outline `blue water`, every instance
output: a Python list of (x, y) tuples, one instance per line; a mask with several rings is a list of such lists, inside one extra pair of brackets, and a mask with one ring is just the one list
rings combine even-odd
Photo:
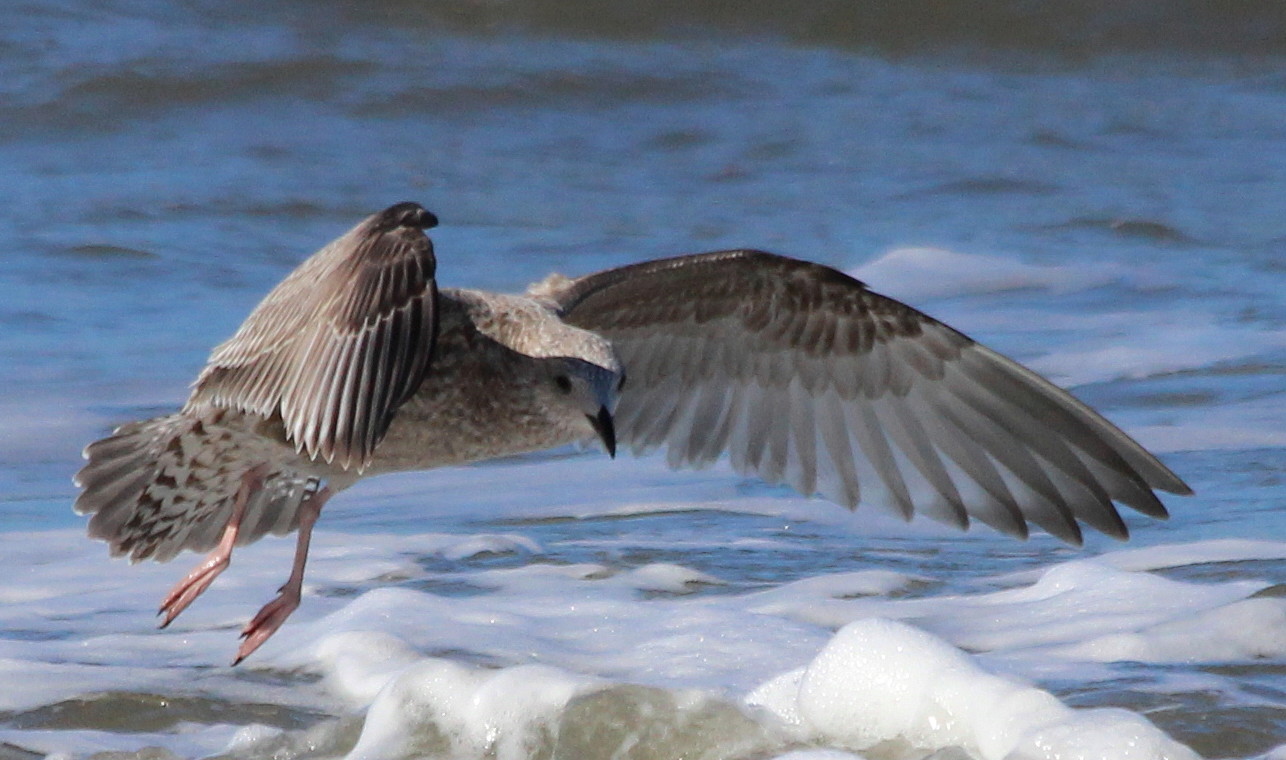
[[(557, 3), (509, 3), (452, 11), (421, 3), (282, 3), (266, 9), (222, 3), (64, 0), (10, 8), (0, 43), (0, 445), (0, 527), (7, 531), (76, 531), (83, 520), (70, 512), (80, 448), (118, 423), (174, 408), (211, 349), (295, 263), (369, 212), (400, 200), (417, 200), (436, 213), (440, 284), (515, 291), (555, 270), (575, 274), (663, 255), (748, 245), (824, 262), (853, 272), (1055, 378), (1139, 437), (1197, 490), (1196, 497), (1170, 499), (1171, 521), (1130, 520), (1140, 546), (1228, 539), (1286, 540), (1286, 64), (1270, 7), (1246, 3), (1216, 35), (1194, 27), (1217, 3), (1183, 16), (1131, 5), (1119, 15), (1086, 6), (1071, 18), (1010, 18), (1010, 5), (955, 6), (917, 29), (891, 12), (865, 19), (849, 8), (819, 3), (793, 20), (756, 5), (734, 18), (703, 2), (655, 13), (607, 3), (588, 16)], [(1044, 537), (1013, 545), (994, 536), (848, 519), (726, 472), (672, 474), (654, 462), (622, 465), (574, 484), (538, 481), (525, 489), (512, 465), (472, 468), (466, 475), (397, 481), (391, 492), (355, 489), (329, 511), (322, 527), (357, 533), (516, 531), (546, 546), (557, 562), (679, 563), (728, 580), (715, 594), (736, 594), (826, 572), (881, 568), (938, 577), (930, 593), (978, 589), (987, 578), (1120, 547), (1096, 537), (1081, 554)], [(750, 535), (785, 539), (789, 548), (768, 553), (657, 548), (692, 530), (730, 542)], [(1201, 739), (1210, 706), (1191, 696), (1161, 721), (1172, 734), (1219, 755)], [(721, 510), (610, 519), (612, 487), (625, 502), (719, 502)], [(1267, 710), (1252, 715), (1244, 757), (1286, 742), (1286, 716)], [(1286, 583), (1281, 562), (1242, 562), (1231, 576)], [(1224, 675), (1232, 692), (1258, 683), (1253, 673)], [(1280, 697), (1282, 660), (1262, 664)], [(899, 260), (893, 250), (939, 248), (922, 259)], [(1083, 702), (1119, 705), (1106, 685)], [(41, 635), (78, 636), (47, 618)], [(755, 515), (736, 514), (738, 499), (756, 499)], [(637, 545), (602, 549), (605, 537)], [(586, 466), (613, 467), (587, 452)]]

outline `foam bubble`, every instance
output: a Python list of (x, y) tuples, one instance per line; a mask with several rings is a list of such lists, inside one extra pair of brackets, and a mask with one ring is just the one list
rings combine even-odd
[(925, 750), (959, 747), (986, 760), (1008, 758), (1046, 758), (1093, 757), (1099, 760), (1172, 760), (1198, 757), (1135, 714), (1117, 710), (1073, 711), (1047, 692), (986, 672), (968, 655), (924, 631), (896, 621), (869, 618), (843, 627), (806, 667), (768, 682), (748, 696), (746, 702), (772, 711), (808, 738), (862, 751), (890, 741)]

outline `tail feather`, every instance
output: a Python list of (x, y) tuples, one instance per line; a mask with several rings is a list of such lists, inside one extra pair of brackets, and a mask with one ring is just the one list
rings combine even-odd
[(110, 541), (113, 557), (127, 550), (118, 539), (124, 525), (136, 508), (146, 488), (156, 476), (160, 464), (158, 442), (173, 426), (175, 416), (129, 423), (118, 428), (113, 435), (90, 444), (83, 452), (87, 462), (73, 479), (82, 490), (73, 507), (78, 514), (93, 514), (87, 530), (90, 537)]
[[(271, 462), (281, 454), (263, 436), (252, 431), (253, 421), (237, 414), (217, 410), (203, 414), (187, 412), (122, 425), (110, 436), (88, 446), (84, 454), (87, 461), (74, 480), (83, 489), (74, 506), (76, 513), (92, 515), (87, 529), (90, 537), (108, 542), (113, 556), (128, 555), (133, 562), (149, 558), (166, 562), (184, 549), (207, 552), (217, 544), (228, 522), (244, 474), (257, 465)], [(263, 487), (250, 496), (237, 544), (249, 543), (270, 532), (281, 535), (297, 527), (299, 504), (318, 486), (315, 478), (279, 467), (270, 470)]]

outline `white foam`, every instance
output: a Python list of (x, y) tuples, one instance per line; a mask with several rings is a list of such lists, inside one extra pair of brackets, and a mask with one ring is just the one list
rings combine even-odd
[(1096, 561), (1120, 570), (1144, 571), (1204, 564), (1286, 559), (1286, 541), (1279, 541), (1248, 539), (1216, 539), (1178, 544), (1165, 544), (1147, 547), (1119, 549), (1101, 556)]
[(441, 552), (444, 559), (459, 560), (478, 556), (484, 554), (502, 554), (521, 553), (540, 554), (542, 550), (538, 543), (524, 536), (509, 534), (470, 537)]
[(1064, 293), (1096, 287), (1124, 279), (1139, 280), (1155, 283), (1154, 279), (1146, 278), (1119, 265), (1111, 264), (1091, 268), (1075, 266), (1038, 266), (1004, 257), (924, 247), (895, 248), (854, 270), (853, 275), (866, 282), (874, 290), (904, 299), (919, 300), (966, 294), (991, 293), (1033, 288)]
[(640, 590), (665, 592), (677, 594), (689, 593), (695, 585), (725, 585), (723, 581), (712, 575), (682, 566), (669, 563), (654, 563), (631, 570), (625, 578), (633, 587)]
[(1198, 754), (1169, 738), (1137, 714), (1115, 708), (1103, 708), (1065, 713), (1061, 719), (1035, 728), (1024, 735), (1007, 760), (1198, 760)]
[[(877, 617), (909, 621), (971, 651), (983, 652), (1000, 667), (1074, 679), (1086, 663), (1131, 660), (1172, 663), (1280, 656), (1283, 650), (1282, 601), (1278, 599), (1247, 599), (1269, 584), (1265, 581), (1244, 580), (1218, 583), (1191, 583), (1111, 567), (1109, 562), (1079, 560), (1046, 568), (1032, 583), (1000, 591), (915, 598), (862, 597), (845, 599), (843, 578), (832, 584), (816, 578), (752, 596), (751, 610), (836, 628), (857, 620)], [(1214, 556), (1236, 556), (1231, 546), (1210, 549)], [(1157, 552), (1152, 561), (1163, 561), (1164, 553)]]
[(1175, 307), (1147, 312), (1123, 311), (1097, 315), (1104, 324), (1094, 334), (1058, 345), (1057, 350), (1028, 362), (1031, 368), (1065, 384), (1074, 386), (1107, 379), (1124, 378), (1141, 378), (1186, 370), (1194, 370), (1286, 348), (1286, 330), (1271, 330), (1225, 322), (1214, 315)]
[(1105, 662), (1125, 661), (1162, 663), (1175, 662), (1211, 662), (1229, 659), (1250, 660), (1286, 657), (1286, 598), (1254, 598), (1240, 601), (1141, 628), (1137, 631), (1107, 634), (1061, 647), (1054, 651), (1062, 657)]
[(858, 597), (885, 596), (908, 589), (916, 583), (927, 581), (925, 577), (885, 570), (873, 569), (817, 576), (782, 584), (771, 589), (752, 595), (756, 608), (761, 611), (787, 611), (802, 598), (827, 599), (849, 599)]
[(1282, 405), (1278, 399), (1267, 398), (1217, 407), (1197, 418), (1169, 422), (1163, 425), (1129, 425), (1129, 433), (1144, 446), (1155, 453), (1179, 451), (1231, 450), (1286, 448), (1286, 421), (1281, 410)]
[[(1163, 544), (1133, 548), (1118, 548), (1093, 558), (1094, 563), (1117, 570), (1140, 572), (1209, 564), (1286, 559), (1286, 541), (1250, 539), (1212, 539), (1200, 541)], [(1049, 569), (1041, 569), (1006, 574), (996, 579), (1007, 586), (1035, 583)]]
[[(22, 711), (105, 690), (179, 695), (191, 689), (234, 702), (265, 702), (323, 711), (346, 710), (373, 716), (364, 746), (378, 753), (421, 740), (424, 711), (447, 710), (451, 745), (468, 754), (482, 741), (470, 722), (504, 726), (505, 735), (529, 738), (564, 708), (518, 693), (507, 703), (485, 684), (487, 676), (424, 664), (438, 659), (499, 665), (502, 673), (534, 662), (557, 670), (547, 678), (552, 694), (565, 693), (586, 677), (656, 687), (674, 695), (691, 688), (728, 696), (754, 692), (781, 720), (801, 727), (807, 720), (840, 751), (860, 751), (852, 737), (829, 726), (826, 709), (798, 700), (805, 669), (790, 677), (778, 675), (814, 660), (839, 627), (872, 619), (901, 620), (902, 644), (892, 632), (871, 652), (916, 651), (924, 668), (907, 670), (906, 681), (867, 685), (883, 694), (889, 721), (924, 717), (912, 684), (949, 683), (947, 667), (962, 657), (953, 646), (977, 652), (957, 687), (1004, 698), (1019, 727), (1004, 736), (1040, 737), (1032, 726), (1049, 695), (1021, 690), (1000, 674), (1085, 682), (1118, 678), (1109, 664), (1123, 659), (1178, 664), (1173, 674), (1157, 673), (1150, 689), (1213, 692), (1229, 688), (1217, 675), (1190, 670), (1191, 662), (1253, 662), (1286, 656), (1286, 601), (1256, 594), (1271, 583), (1240, 572), (1235, 580), (1178, 581), (1149, 571), (1175, 567), (1286, 558), (1286, 542), (1239, 540), (1204, 541), (1120, 550), (1023, 573), (922, 575), (875, 569), (815, 574), (756, 592), (704, 588), (727, 580), (683, 564), (660, 562), (631, 567), (612, 558), (631, 547), (660, 546), (706, 551), (726, 538), (679, 532), (679, 538), (613, 536), (577, 539), (579, 551), (601, 552), (602, 562), (561, 563), (561, 547), (506, 533), (398, 535), (347, 533), (333, 528), (318, 533), (302, 609), (249, 661), (233, 671), (225, 667), (236, 647), (235, 630), (267, 600), (288, 570), (294, 541), (277, 538), (239, 549), (232, 567), (169, 631), (152, 629), (153, 606), (186, 567), (110, 562), (76, 530), (18, 534), (0, 559), (9, 604), (0, 605), (0, 626), (37, 635), (33, 639), (0, 639), (0, 682), (30, 684), (23, 691), (0, 689), (0, 709)], [(208, 755), (226, 747), (285, 747), (322, 739), (245, 727), (207, 728), (196, 744), (164, 735), (136, 737), (134, 748), (152, 742)], [(871, 735), (903, 732), (921, 742), (981, 742), (988, 718), (952, 713), (953, 719), (974, 721), (969, 734), (923, 725), (872, 723), (862, 729)], [(1088, 725), (1096, 734), (1153, 736), (1133, 718), (1091, 712)], [(28, 731), (11, 730), (0, 737), (47, 751), (75, 751), (87, 740), (71, 731), (64, 745), (54, 733), (32, 744)], [(241, 678), (242, 671), (263, 669), (321, 674), (316, 687)], [(775, 530), (743, 543), (748, 551), (802, 550), (808, 545)], [(1055, 703), (1048, 741), (1069, 749), (1066, 708)], [(463, 556), (459, 568), (425, 570), (424, 557)], [(512, 554), (502, 567), (468, 560), (479, 550)], [(438, 580), (477, 590), (449, 597), (431, 592)], [(839, 673), (875, 673), (841, 658)], [(76, 633), (70, 638), (40, 636), (68, 626)], [(910, 539), (899, 552), (931, 545)], [(175, 674), (205, 673), (192, 684)]]
[(1140, 716), (1119, 710), (1073, 711), (1047, 692), (987, 672), (969, 656), (928, 633), (899, 622), (871, 618), (845, 626), (804, 669), (775, 678), (747, 696), (747, 703), (771, 711), (810, 739), (861, 751), (891, 741), (930, 751), (958, 746), (986, 760), (1084, 757), (1102, 760), (1126, 760), (1196, 758), (1196, 754), (1171, 740)]
[(859, 756), (848, 752), (825, 749), (809, 749), (789, 752), (785, 754), (776, 756), (771, 760), (864, 760)]
[[(148, 745), (135, 734), (107, 730), (28, 730), (22, 731), (0, 730), (0, 748), (8, 741), (26, 750), (46, 754), (46, 760), (75, 760), (96, 756), (112, 757), (112, 753), (120, 753), (120, 757), (128, 757)], [(227, 725), (193, 726), (166, 739), (165, 748), (178, 757), (206, 757), (215, 755), (228, 746), (237, 734), (239, 727)], [(157, 753), (147, 756), (163, 758), (171, 756)]]
[(376, 760), (432, 754), (453, 757), (493, 757), (497, 760), (525, 760), (550, 741), (551, 727), (571, 697), (595, 684), (594, 680), (539, 665), (522, 666), (495, 671), (483, 671), (446, 660), (432, 659), (419, 662), (399, 672), (378, 694), (368, 711), (360, 739), (347, 756), (348, 760)]
[(237, 731), (229, 741), (225, 749), (229, 753), (245, 754), (282, 736), (284, 732), (280, 729), (260, 724), (250, 724)]
[(360, 707), (368, 707), (395, 676), (420, 659), (422, 655), (402, 639), (383, 631), (348, 631), (327, 636), (318, 641), (310, 654), (309, 661), (319, 663), (326, 677), (329, 690), (348, 703)]
[[(1156, 272), (1109, 263), (1092, 267), (1033, 265), (1006, 257), (930, 248), (900, 248), (889, 252), (852, 272), (879, 292), (926, 306), (931, 313), (976, 337), (993, 332), (1041, 332), (1041, 341), (1024, 363), (1066, 387), (1124, 378), (1141, 378), (1210, 367), (1280, 352), (1286, 345), (1286, 331), (1259, 322), (1231, 321), (1213, 306), (1203, 311), (1189, 302), (1125, 304), (1116, 309), (1089, 313), (1058, 308), (1057, 296), (1119, 283), (1140, 292), (1166, 285)], [(1279, 407), (1251, 401), (1249, 416), (1220, 425), (1220, 419), (1184, 424), (1183, 443), (1160, 444), (1164, 450), (1283, 445), (1282, 431), (1286, 424)], [(1054, 302), (1038, 310), (1017, 306), (997, 309), (993, 304), (952, 303), (932, 307), (928, 302), (953, 297), (981, 295), (1034, 288), (1054, 293)], [(1232, 405), (1222, 403), (1212, 411), (1224, 416)], [(1014, 353), (1011, 346), (997, 344), (1002, 353)]]

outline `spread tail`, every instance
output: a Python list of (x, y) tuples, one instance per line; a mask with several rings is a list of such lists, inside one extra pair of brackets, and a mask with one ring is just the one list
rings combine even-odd
[[(262, 438), (248, 429), (248, 419), (236, 413), (215, 410), (200, 414), (186, 412), (125, 424), (109, 436), (91, 444), (83, 452), (87, 462), (74, 479), (82, 490), (73, 507), (77, 513), (92, 515), (87, 529), (90, 537), (108, 542), (113, 556), (128, 555), (133, 562), (149, 558), (166, 562), (184, 549), (207, 552), (216, 545), (229, 519), (242, 476), (253, 467), (271, 460)], [(281, 536), (296, 528), (298, 507), (305, 496), (319, 486), (316, 478), (276, 469), (267, 476), (264, 487), (250, 497), (237, 543), (249, 543), (270, 532)]]

